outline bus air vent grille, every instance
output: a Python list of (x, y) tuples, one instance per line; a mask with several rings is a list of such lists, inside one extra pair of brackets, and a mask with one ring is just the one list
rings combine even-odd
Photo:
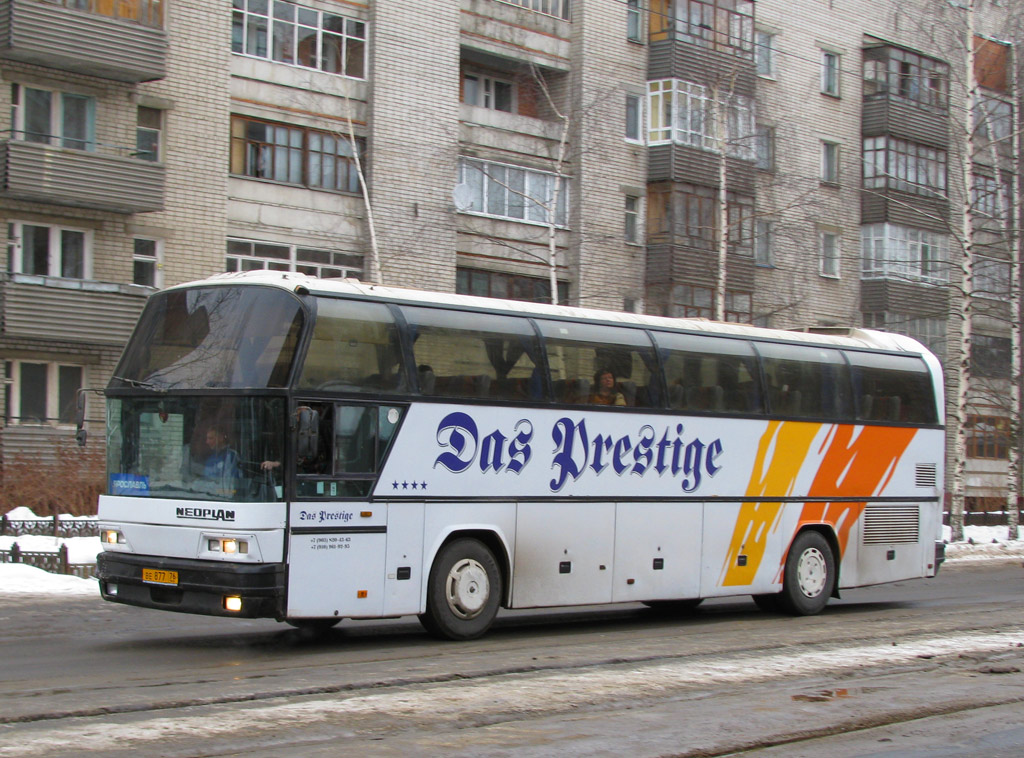
[(937, 468), (936, 464), (917, 464), (915, 471), (915, 483), (917, 487), (930, 488), (937, 486)]
[(867, 545), (874, 544), (918, 543), (920, 529), (919, 506), (915, 504), (873, 504), (867, 506), (864, 515), (862, 542)]

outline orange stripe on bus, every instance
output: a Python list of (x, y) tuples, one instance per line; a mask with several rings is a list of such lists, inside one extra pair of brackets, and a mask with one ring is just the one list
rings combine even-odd
[[(761, 438), (746, 493), (746, 497), (760, 497), (770, 493), (786, 496), (791, 494), (812, 442), (821, 428), (821, 424), (771, 421)], [(768, 535), (777, 528), (782, 509), (781, 502), (745, 502), (741, 506), (734, 532), (722, 571), (721, 586), (741, 586), (751, 584), (763, 559)], [(737, 565), (738, 555), (746, 555), (746, 566)]]

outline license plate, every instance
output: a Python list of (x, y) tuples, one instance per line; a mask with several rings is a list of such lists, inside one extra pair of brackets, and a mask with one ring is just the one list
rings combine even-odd
[(146, 569), (142, 569), (142, 578), (144, 582), (149, 583), (169, 585), (178, 585), (178, 572), (166, 570)]

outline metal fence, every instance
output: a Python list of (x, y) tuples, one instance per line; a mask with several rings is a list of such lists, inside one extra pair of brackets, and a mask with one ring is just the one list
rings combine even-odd
[(65, 538), (99, 536), (98, 522), (95, 518), (85, 519), (68, 519), (62, 520), (56, 515), (51, 518), (43, 519), (11, 520), (4, 514), (0, 519), (0, 535), (7, 536), (20, 536), (27, 535), (50, 536)]
[(52, 573), (76, 576), (82, 578), (90, 578), (95, 576), (95, 563), (81, 564), (70, 563), (68, 559), (68, 551), (66, 545), (61, 544), (56, 552), (22, 551), (18, 544), (14, 543), (10, 550), (0, 550), (0, 563), (24, 564)]
[[(61, 538), (86, 537), (99, 536), (98, 521), (94, 519), (62, 519), (56, 515), (51, 518), (41, 519), (10, 519), (4, 514), (0, 519), (0, 536), (49, 536)], [(57, 551), (25, 551), (15, 542), (9, 550), (0, 550), (0, 563), (21, 563), (52, 573), (78, 576), (82, 578), (92, 578), (95, 574), (95, 563), (79, 564), (69, 563), (67, 545), (60, 545)]]

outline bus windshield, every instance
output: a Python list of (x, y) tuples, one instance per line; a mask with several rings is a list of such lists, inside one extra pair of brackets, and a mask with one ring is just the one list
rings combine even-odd
[(277, 397), (228, 398), (217, 396), (165, 396), (108, 398), (107, 470), (109, 494), (226, 501), (279, 501), (283, 499), (282, 480), (285, 433), (285, 399)]
[(152, 296), (128, 345), (110, 388), (144, 387), (148, 389), (279, 388), (286, 386), (304, 320), (303, 311), (298, 300), (286, 291), (259, 287), (216, 286), (163, 292)]

